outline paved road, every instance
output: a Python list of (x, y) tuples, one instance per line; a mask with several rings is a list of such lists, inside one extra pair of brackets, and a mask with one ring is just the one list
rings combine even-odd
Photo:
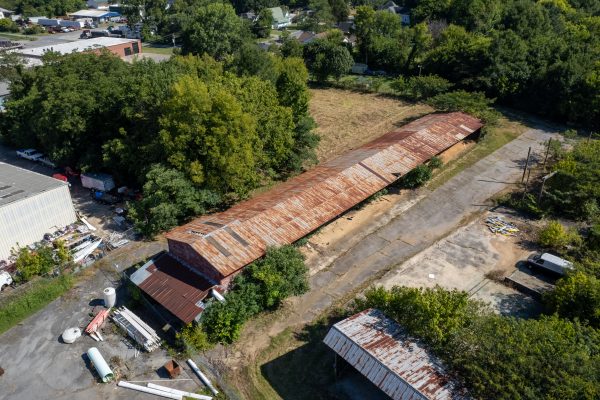
[[(310, 281), (311, 288), (310, 292), (294, 300), (290, 311), (268, 327), (268, 336), (261, 332), (246, 332), (241, 342), (239, 357), (256, 355), (273, 337), (289, 327), (300, 326), (312, 321), (337, 300), (360, 287), (373, 283), (376, 279), (449, 234), (475, 214), (487, 209), (492, 205), (490, 198), (502, 191), (520, 182), (523, 167), (529, 146), (540, 155), (544, 149), (543, 143), (554, 135), (544, 130), (530, 129), (519, 137), (460, 173), (432, 192), (425, 190), (419, 202), (377, 228), (378, 221), (373, 221), (372, 226), (364, 229), (371, 232), (358, 241), (349, 238), (348, 242), (354, 242), (343, 255), (333, 261), (330, 265), (311, 276)], [(237, 360), (230, 360), (234, 366)]]

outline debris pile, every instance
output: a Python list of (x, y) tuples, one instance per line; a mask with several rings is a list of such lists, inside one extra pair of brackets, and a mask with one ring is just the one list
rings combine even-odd
[(495, 234), (500, 234), (506, 236), (515, 236), (520, 231), (515, 225), (505, 220), (501, 217), (497, 216), (491, 216), (485, 219), (485, 223), (490, 231)]
[(127, 332), (128, 335), (139, 345), (149, 352), (150, 352), (156, 349), (160, 346), (161, 339), (152, 328), (151, 328), (136, 315), (123, 306), (115, 311), (112, 316), (113, 321), (120, 327)]

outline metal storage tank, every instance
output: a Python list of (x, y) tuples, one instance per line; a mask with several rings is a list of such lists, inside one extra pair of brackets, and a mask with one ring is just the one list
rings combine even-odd
[(115, 306), (116, 302), (116, 292), (114, 288), (110, 287), (104, 289), (103, 294), (104, 300), (104, 304), (106, 308), (111, 308)]
[(77, 219), (72, 202), (68, 184), (62, 181), (8, 164), (0, 162), (0, 260), (10, 256), (11, 249), (18, 245), (25, 246), (42, 240), (44, 234), (74, 223)]

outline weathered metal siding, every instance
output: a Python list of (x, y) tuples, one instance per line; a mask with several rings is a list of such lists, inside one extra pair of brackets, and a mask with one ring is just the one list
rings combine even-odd
[(323, 342), (394, 400), (444, 400), (465, 398), (453, 392), (453, 386), (439, 362), (415, 342), (407, 338), (398, 324), (384, 315), (379, 310), (369, 309), (339, 322), (332, 327)]
[(68, 186), (61, 185), (55, 188), (0, 206), (0, 259), (7, 258), (10, 254), (11, 249), (17, 245), (26, 246), (39, 241), (43, 239), (43, 235), (58, 228), (62, 228), (77, 221)]
[[(207, 261), (221, 276), (228, 276), (263, 255), (267, 247), (292, 243), (336, 217), (385, 187), (419, 165), (452, 146), (467, 136), (481, 128), (482, 124), (477, 119), (462, 113), (434, 114), (421, 118), (341, 156), (289, 180), (273, 189), (250, 200), (238, 204), (224, 212), (202, 217), (171, 231), (167, 235), (172, 253), (194, 267), (204, 268)], [(185, 246), (171, 246), (177, 242), (189, 244), (200, 257), (196, 260)]]

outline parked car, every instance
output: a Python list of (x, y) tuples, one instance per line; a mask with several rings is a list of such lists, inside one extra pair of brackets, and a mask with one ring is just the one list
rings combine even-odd
[(0, 291), (1, 291), (7, 286), (11, 285), (13, 282), (13, 280), (11, 276), (8, 272), (4, 271), (0, 271)]
[(553, 274), (563, 276), (570, 270), (574, 268), (572, 263), (557, 256), (553, 255), (549, 253), (544, 253), (540, 254), (535, 254), (528, 258), (528, 264), (530, 268), (542, 269)]
[(24, 158), (32, 161), (36, 161), (40, 158), (43, 157), (43, 153), (36, 151), (38, 150), (32, 149), (25, 149), (23, 150), (17, 150), (16, 153), (18, 157)]
[(47, 166), (51, 168), (56, 168), (56, 165), (51, 161), (49, 157), (44, 155), (44, 156), (41, 157), (37, 159), (38, 162)]

